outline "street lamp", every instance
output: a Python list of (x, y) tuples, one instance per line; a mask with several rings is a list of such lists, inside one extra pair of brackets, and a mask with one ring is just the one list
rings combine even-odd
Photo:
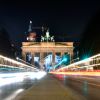
[(35, 68), (37, 67), (23, 60), (18, 57), (15, 58), (19, 61), (25, 62), (24, 63), (33, 67)]
[(76, 58), (72, 60), (71, 61), (72, 64), (75, 60), (79, 60), (79, 57)]

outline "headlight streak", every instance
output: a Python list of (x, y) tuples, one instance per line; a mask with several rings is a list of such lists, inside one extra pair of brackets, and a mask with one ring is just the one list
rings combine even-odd
[(9, 74), (6, 73), (0, 74), (0, 87), (11, 84), (19, 82), (23, 82), (24, 80), (24, 79), (28, 78), (33, 79), (37, 79), (38, 80), (42, 78), (46, 75), (46, 72), (42, 71), (37, 71), (39, 72), (27, 72), (13, 73), (7, 73)]
[(100, 77), (100, 72), (88, 72), (85, 71), (81, 72), (51, 72), (49, 73), (56, 75), (54, 74), (65, 75), (75, 75), (88, 76), (96, 76)]
[(19, 94), (25, 90), (23, 89), (19, 89), (17, 90), (11, 95), (4, 99), (5, 100), (14, 100), (15, 97)]

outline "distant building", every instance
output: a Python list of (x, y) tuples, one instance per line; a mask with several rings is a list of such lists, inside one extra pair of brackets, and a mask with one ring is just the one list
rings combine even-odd
[(30, 21), (28, 32), (27, 41), (32, 42), (32, 41), (35, 42), (36, 40), (36, 32), (33, 31), (32, 26), (32, 21)]
[(30, 32), (27, 38), (27, 41), (31, 41), (30, 42), (32, 41), (35, 42), (36, 40), (36, 33), (35, 32), (31, 32), (31, 34)]

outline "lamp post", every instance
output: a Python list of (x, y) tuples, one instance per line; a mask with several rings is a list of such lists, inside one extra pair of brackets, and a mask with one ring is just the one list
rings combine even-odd
[(79, 57), (76, 58), (72, 60), (71, 61), (72, 64), (75, 60), (79, 60)]
[(35, 68), (37, 67), (23, 60), (18, 57), (15, 58), (19, 61), (23, 61), (22, 62)]

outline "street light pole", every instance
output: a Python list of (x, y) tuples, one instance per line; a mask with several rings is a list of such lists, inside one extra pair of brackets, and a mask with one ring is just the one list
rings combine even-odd
[(78, 57), (75, 59), (71, 60), (71, 64), (72, 63), (76, 60), (79, 60), (79, 57)]

